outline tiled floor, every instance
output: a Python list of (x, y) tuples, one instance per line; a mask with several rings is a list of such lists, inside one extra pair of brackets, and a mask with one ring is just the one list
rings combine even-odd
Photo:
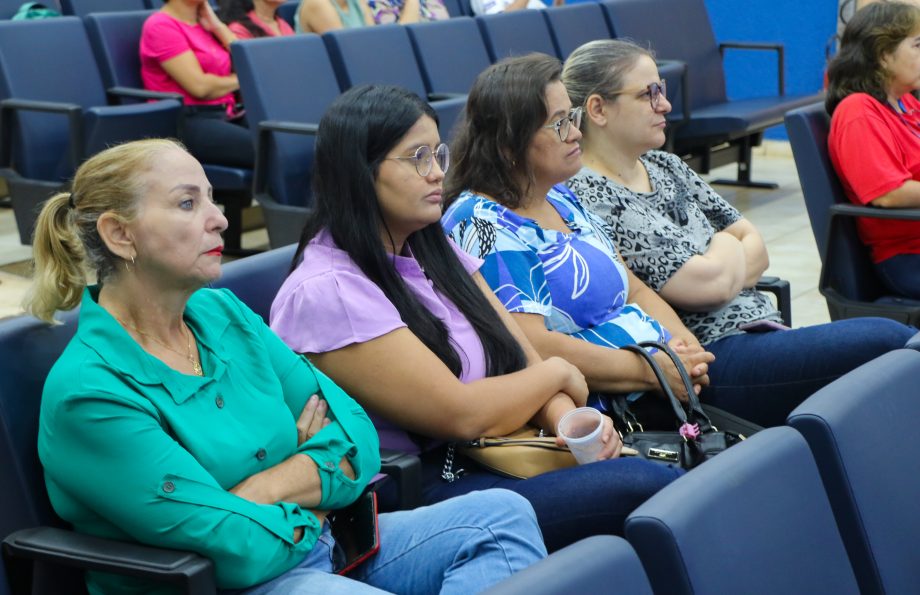
[[(824, 300), (816, 290), (820, 266), (818, 254), (808, 221), (794, 164), (787, 144), (772, 142), (759, 149), (754, 159), (754, 178), (779, 183), (779, 188), (774, 190), (738, 189), (726, 186), (716, 186), (717, 190), (744, 213), (758, 228), (766, 240), (772, 264), (766, 273), (787, 279), (791, 282), (793, 322), (796, 327), (829, 321), (829, 317)], [(21, 312), (20, 303), (28, 285), (30, 247), (20, 245), (11, 210), (0, 208), (0, 317), (15, 315)], [(263, 229), (246, 233), (243, 242), (245, 248), (260, 248), (267, 246), (267, 237)], [(734, 166), (729, 166), (713, 172), (707, 179), (734, 177)]]

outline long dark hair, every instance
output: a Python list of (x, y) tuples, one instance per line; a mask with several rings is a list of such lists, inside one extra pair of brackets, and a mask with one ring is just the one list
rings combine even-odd
[(264, 37), (268, 36), (265, 30), (252, 21), (248, 14), (250, 11), (254, 10), (254, 5), (253, 0), (219, 0), (219, 17), (225, 23), (229, 24), (234, 22), (238, 22), (256, 38)]
[(533, 171), (527, 158), (527, 152), (533, 138), (548, 115), (545, 100), (545, 89), (548, 84), (561, 79), (562, 66), (559, 60), (544, 54), (535, 53), (524, 56), (505, 59), (484, 70), (477, 78), (469, 94), (463, 121), (451, 147), (451, 167), (444, 184), (445, 199), (448, 205), (462, 192), (468, 189), (487, 194), (508, 208), (516, 208), (524, 198), (534, 181)]
[[(437, 122), (437, 116), (430, 106), (413, 93), (395, 86), (364, 85), (349, 89), (332, 104), (321, 120), (315, 146), (313, 189), (315, 208), (303, 231), (292, 265), (292, 270), (300, 260), (307, 244), (323, 229), (328, 230), (337, 246), (346, 252), (367, 277), (384, 292), (410, 330), (459, 378), (462, 368), (461, 356), (452, 345), (445, 325), (422, 305), (397, 272), (380, 236), (380, 230), (385, 227), (374, 184), (382, 161), (421, 117), (426, 116)], [(407, 244), (437, 290), (449, 298), (469, 321), (481, 341), (486, 359), (487, 376), (501, 375), (522, 369), (526, 364), (523, 351), (459, 261), (438, 222), (409, 235)]]
[(901, 42), (920, 28), (920, 7), (900, 2), (879, 2), (866, 6), (858, 11), (845, 27), (838, 52), (828, 66), (828, 89), (824, 106), (830, 115), (845, 97), (853, 93), (861, 92), (869, 95), (884, 104), (888, 102), (886, 89), (890, 75), (881, 63), (884, 56), (893, 52)]

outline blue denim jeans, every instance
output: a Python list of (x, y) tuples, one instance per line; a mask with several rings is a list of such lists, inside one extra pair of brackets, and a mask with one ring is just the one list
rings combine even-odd
[(318, 542), (302, 563), (271, 581), (235, 593), (242, 595), (329, 595), (333, 593), (366, 594), (380, 593), (421, 594), (464, 594), (480, 592), (545, 557), (546, 553), (533, 510), (524, 498), (506, 490), (488, 490), (409, 511), (381, 514), (379, 518), (380, 548), (378, 553), (345, 577), (333, 573), (332, 550), (334, 543), (327, 523)]
[(681, 470), (640, 459), (626, 458), (597, 462), (547, 473), (525, 480), (508, 478), (485, 470), (469, 460), (460, 457), (455, 461), (454, 470), (463, 468), (466, 472), (457, 480), (449, 484), (441, 478), (444, 460), (444, 447), (423, 454), (423, 480), (426, 502), (436, 502), (475, 490), (498, 487), (512, 490), (525, 497), (534, 508), (547, 548), (551, 552), (589, 536), (601, 534), (622, 535), (626, 517), (653, 494), (685, 472)]
[(920, 300), (920, 254), (900, 254), (875, 264), (875, 268), (882, 282), (894, 293), (901, 296)]
[(782, 425), (790, 412), (814, 392), (859, 366), (889, 351), (900, 348), (918, 332), (915, 328), (884, 318), (867, 317), (843, 320), (785, 331), (740, 334), (718, 339), (705, 347), (717, 356), (709, 371), (711, 384), (701, 392), (701, 400), (764, 426)]

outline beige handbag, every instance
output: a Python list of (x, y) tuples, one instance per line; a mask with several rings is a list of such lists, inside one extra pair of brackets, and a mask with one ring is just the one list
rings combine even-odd
[(509, 435), (497, 437), (484, 437), (462, 444), (458, 444), (458, 452), (489, 470), (513, 478), (526, 479), (554, 470), (576, 466), (577, 462), (567, 447), (558, 446), (554, 437), (543, 437), (539, 429), (526, 425)]

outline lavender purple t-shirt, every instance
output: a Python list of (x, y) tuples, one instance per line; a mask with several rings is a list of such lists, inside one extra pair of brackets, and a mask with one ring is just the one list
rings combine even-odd
[[(295, 351), (301, 353), (323, 353), (354, 344), (373, 340), (397, 329), (406, 327), (397, 310), (377, 285), (368, 279), (347, 253), (335, 246), (330, 234), (323, 229), (306, 247), (302, 261), (286, 280), (273, 301), (270, 317), (271, 328)], [(486, 369), (485, 358), (480, 340), (466, 318), (449, 299), (434, 288), (417, 261), (410, 255), (393, 257), (396, 270), (421, 304), (445, 324), (453, 346), (460, 356), (462, 364), (461, 381), (468, 382), (484, 378)], [(372, 416), (383, 446), (417, 452), (417, 448), (400, 428), (376, 416)], [(472, 276), (483, 263), (451, 244), (464, 269)], [(359, 402), (361, 395), (353, 395)]]

